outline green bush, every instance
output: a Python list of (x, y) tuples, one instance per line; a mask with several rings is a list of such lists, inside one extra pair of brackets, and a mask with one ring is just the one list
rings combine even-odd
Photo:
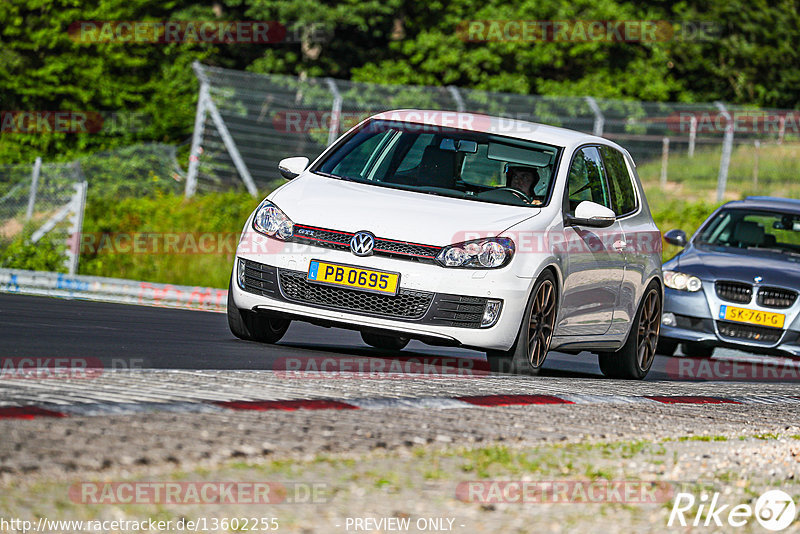
[(0, 241), (0, 267), (30, 270), (61, 272), (66, 272), (65, 254), (66, 243), (60, 242), (53, 233), (44, 235), (36, 244), (30, 243), (30, 237), (34, 230), (29, 226), (14, 238)]
[[(260, 201), (241, 191), (202, 195), (189, 200), (178, 194), (157, 194), (153, 197), (131, 198), (102, 197), (90, 199), (84, 217), (82, 253), (79, 266), (80, 274), (125, 278), (154, 282), (221, 287), (227, 287), (235, 246), (245, 220)], [(206, 233), (215, 245), (214, 253), (203, 253), (192, 239)], [(143, 235), (160, 248), (145, 244), (142, 251), (136, 253), (129, 239)], [(164, 252), (165, 237), (176, 234), (181, 242), (170, 252)]]

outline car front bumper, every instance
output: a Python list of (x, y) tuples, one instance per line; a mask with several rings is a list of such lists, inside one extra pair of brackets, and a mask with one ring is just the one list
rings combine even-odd
[[(731, 303), (720, 301), (713, 292), (713, 283), (704, 283), (703, 290), (693, 293), (665, 288), (665, 298), (660, 338), (667, 341), (698, 343), (709, 347), (723, 347), (758, 353), (800, 356), (800, 331), (792, 320), (797, 315), (794, 309), (785, 310), (766, 309), (763, 311), (780, 312), (787, 314), (786, 328), (781, 330), (720, 320), (711, 310), (718, 312), (721, 305), (732, 305)], [(756, 306), (746, 304), (737, 306), (748, 308), (759, 308)]]
[[(283, 248), (260, 254), (238, 250), (231, 281), (232, 296), (237, 307), (327, 326), (336, 326), (365, 331), (390, 332), (434, 344), (453, 345), (479, 349), (507, 350), (513, 345), (520, 327), (532, 279), (518, 277), (508, 268), (493, 270), (448, 269), (437, 265), (377, 256), (357, 257), (347, 252), (288, 242)], [(312, 259), (400, 273), (400, 292), (396, 298), (308, 283), (306, 273)], [(498, 320), (490, 327), (479, 326), (487, 299), (501, 300), (502, 306)], [(238, 281), (239, 259), (245, 260), (247, 274), (243, 288)]]

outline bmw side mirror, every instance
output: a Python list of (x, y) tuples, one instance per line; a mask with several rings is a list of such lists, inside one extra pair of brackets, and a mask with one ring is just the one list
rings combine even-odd
[(683, 230), (674, 229), (665, 233), (664, 236), (665, 241), (670, 244), (681, 247), (682, 248), (686, 246), (688, 241), (686, 233)]
[(577, 207), (574, 215), (567, 215), (564, 222), (568, 225), (594, 227), (597, 228), (605, 228), (610, 226), (616, 221), (616, 215), (611, 209), (596, 203), (589, 201), (583, 201)]
[(308, 166), (309, 162), (309, 158), (305, 157), (293, 157), (289, 158), (286, 158), (280, 161), (278, 165), (278, 169), (282, 177), (288, 180), (290, 180), (296, 177), (304, 171)]

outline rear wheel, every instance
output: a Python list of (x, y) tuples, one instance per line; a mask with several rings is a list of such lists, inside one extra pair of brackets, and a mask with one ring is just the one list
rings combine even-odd
[(557, 312), (557, 296), (555, 280), (552, 272), (547, 270), (540, 278), (535, 285), (524, 314), (522, 323), (514, 346), (508, 351), (487, 350), (487, 358), (492, 372), (518, 374), (534, 375), (538, 374), (544, 362), (551, 343)]
[(409, 343), (410, 339), (405, 337), (370, 333), (361, 332), (361, 337), (365, 343), (373, 347), (385, 350), (390, 350), (397, 351), (401, 350)]
[(713, 346), (696, 343), (683, 343), (681, 348), (684, 354), (689, 357), (702, 358), (710, 358), (713, 354), (714, 350)]
[(234, 301), (230, 284), (229, 285), (227, 304), (227, 314), (230, 331), (237, 337), (244, 340), (268, 343), (276, 343), (283, 337), (289, 326), (291, 320), (265, 316), (249, 310), (238, 309)]
[(599, 354), (599, 363), (602, 373), (609, 378), (638, 379), (643, 379), (651, 367), (655, 357), (661, 322), (662, 304), (661, 293), (656, 283), (651, 283), (644, 294), (627, 340), (624, 346), (617, 352)]

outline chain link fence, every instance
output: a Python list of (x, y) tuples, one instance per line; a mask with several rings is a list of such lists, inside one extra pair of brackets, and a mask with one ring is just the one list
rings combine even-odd
[[(257, 74), (194, 64), (194, 70), (201, 84), (186, 190), (187, 197), (196, 192), (246, 186), (252, 194), (272, 188), (278, 179), (277, 163), (287, 156), (306, 156), (313, 159), (339, 135), (368, 116), (386, 110), (406, 108), (459, 111), (526, 120), (602, 135), (626, 147), (636, 160), (645, 183), (663, 187), (674, 182), (711, 191), (721, 201), (727, 189), (759, 191), (765, 180), (784, 180), (766, 175), (759, 152), (797, 140), (800, 133), (800, 111), (746, 108), (718, 103), (681, 104), (599, 99), (588, 97), (558, 97), (523, 95), (444, 87), (382, 85), (329, 79)], [(762, 166), (759, 184), (759, 158)]]
[(158, 191), (178, 193), (184, 188), (184, 174), (178, 163), (174, 145), (144, 144), (94, 154), (69, 163), (42, 163), (40, 158), (30, 164), (0, 165), (0, 259), (5, 263), (14, 254), (31, 254), (18, 247), (27, 244), (36, 244), (40, 254), (63, 257), (63, 271), (73, 274), (77, 271), (79, 243), (87, 192), (100, 196), (122, 197), (151, 195)]

